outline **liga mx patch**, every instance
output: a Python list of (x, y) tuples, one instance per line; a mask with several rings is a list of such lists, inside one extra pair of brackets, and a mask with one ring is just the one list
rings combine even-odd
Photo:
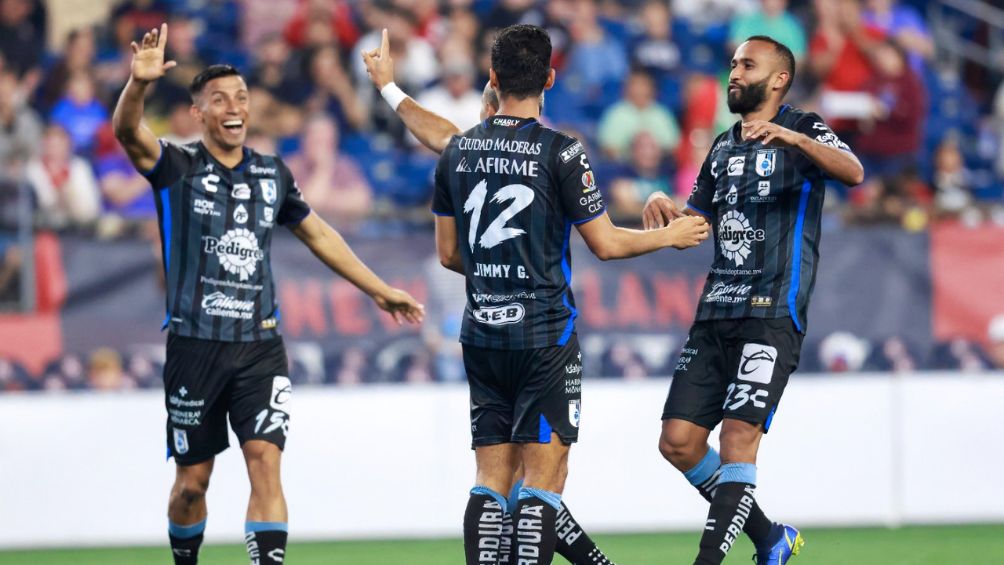
[(289, 403), (291, 396), (291, 382), (289, 378), (285, 376), (274, 376), (272, 384), (272, 389), (270, 397), (270, 406), (274, 409), (289, 414)]
[(186, 430), (175, 428), (173, 429), (174, 443), (174, 453), (183, 455), (189, 451), (189, 444)]
[(777, 349), (767, 345), (751, 343), (746, 343), (743, 348), (737, 378), (742, 381), (754, 382), (763, 384), (767, 384), (771, 381), (777, 357)]
[(581, 411), (580, 409), (581, 405), (580, 400), (569, 400), (568, 407), (568, 416), (570, 424), (575, 428), (578, 428), (580, 423)]

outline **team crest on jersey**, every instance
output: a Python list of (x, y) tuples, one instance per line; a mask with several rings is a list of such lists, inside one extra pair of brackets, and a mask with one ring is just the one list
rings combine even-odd
[(189, 450), (189, 444), (186, 430), (175, 428), (173, 429), (174, 449), (174, 453), (181, 455), (186, 454)]
[(267, 204), (274, 204), (277, 198), (277, 185), (275, 179), (260, 179), (260, 186), (263, 198)]
[(568, 414), (569, 422), (574, 428), (578, 428), (580, 423), (581, 413), (580, 407), (581, 405), (580, 400), (576, 399), (577, 400), (569, 400), (568, 407)]
[(723, 215), (719, 225), (718, 239), (722, 255), (733, 262), (738, 266), (742, 266), (751, 253), (753, 243), (766, 241), (765, 229), (753, 229), (748, 219), (740, 212), (736, 210), (730, 210)]
[(775, 149), (757, 150), (755, 161), (755, 169), (757, 174), (762, 177), (768, 177), (774, 172), (775, 168), (777, 150)]

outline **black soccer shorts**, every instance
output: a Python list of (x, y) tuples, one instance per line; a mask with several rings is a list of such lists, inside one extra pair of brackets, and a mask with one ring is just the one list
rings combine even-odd
[(732, 320), (697, 321), (692, 327), (674, 374), (662, 418), (687, 420), (710, 430), (715, 428), (723, 418), (737, 419), (761, 426), (767, 433), (790, 375), (797, 368), (803, 336), (795, 327), (790, 318), (763, 319), (744, 318)]
[(566, 446), (577, 441), (580, 415), (582, 360), (577, 338), (573, 335), (564, 346), (517, 350), (490, 349), (467, 345), (463, 345), (463, 356), (470, 389), (472, 448), (512, 442), (519, 443), (549, 443), (553, 431)]
[(265, 440), (283, 449), (288, 431), (291, 384), (288, 375), (287, 358), (281, 336), (257, 342), (225, 342), (186, 337), (169, 334), (164, 372), (168, 457), (173, 455), (178, 465), (190, 465), (206, 461), (229, 447), (227, 415), (241, 445), (252, 439)]

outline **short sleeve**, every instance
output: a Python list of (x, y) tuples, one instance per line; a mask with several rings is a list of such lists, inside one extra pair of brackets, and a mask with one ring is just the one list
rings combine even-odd
[(444, 151), (437, 164), (434, 176), (434, 194), (433, 198), (432, 211), (435, 215), (442, 216), (455, 216), (455, 211), (452, 199), (450, 195), (446, 172), (449, 161), (449, 151)]
[(581, 142), (573, 139), (566, 144), (558, 154), (557, 169), (558, 190), (567, 220), (574, 224), (579, 224), (587, 222), (605, 213), (605, 204), (596, 181), (595, 175)]
[(713, 216), (712, 211), (712, 207), (715, 190), (715, 177), (712, 173), (711, 158), (711, 153), (709, 152), (695, 180), (691, 194), (687, 202), (687, 207), (709, 218)]
[(289, 227), (295, 226), (308, 216), (311, 210), (309, 206), (303, 198), (303, 196), (296, 182), (287, 166), (279, 160), (281, 180), (286, 189), (284, 197), (281, 203), (277, 216), (277, 223)]
[(822, 117), (815, 113), (808, 113), (799, 121), (795, 129), (799, 132), (818, 142), (846, 151), (850, 151), (849, 146), (840, 139), (825, 122)]
[(175, 183), (185, 175), (190, 168), (194, 159), (194, 153), (191, 149), (159, 139), (158, 141), (161, 146), (161, 154), (153, 168), (148, 171), (139, 171), (151, 184), (154, 189), (158, 190), (169, 187)]

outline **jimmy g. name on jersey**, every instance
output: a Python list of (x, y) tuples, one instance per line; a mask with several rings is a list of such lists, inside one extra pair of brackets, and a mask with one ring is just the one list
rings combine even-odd
[[(510, 278), (511, 265), (503, 264), (495, 264), (475, 263), (475, 269), (474, 276), (493, 278)], [(528, 278), (525, 268), (522, 265), (516, 266), (515, 274), (517, 278), (524, 279)]]

